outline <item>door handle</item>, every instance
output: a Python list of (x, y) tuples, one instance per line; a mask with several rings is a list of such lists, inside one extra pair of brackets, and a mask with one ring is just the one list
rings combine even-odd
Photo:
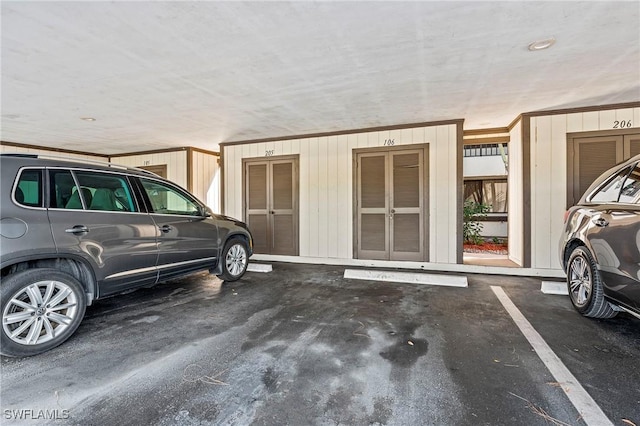
[(159, 226), (159, 230), (164, 233), (168, 233), (169, 232), (173, 229), (172, 226), (168, 225), (164, 225), (160, 227)]
[(609, 222), (606, 219), (602, 218), (597, 218), (599, 219), (594, 219), (593, 222), (596, 226), (600, 227), (604, 227), (608, 226)]
[(89, 228), (83, 225), (77, 225), (73, 227), (65, 230), (66, 233), (77, 234), (89, 233)]

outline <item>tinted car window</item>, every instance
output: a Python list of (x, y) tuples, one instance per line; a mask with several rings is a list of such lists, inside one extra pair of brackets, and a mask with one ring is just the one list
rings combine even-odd
[(160, 182), (141, 179), (142, 185), (151, 203), (152, 212), (162, 214), (189, 215), (199, 215), (199, 205), (193, 200), (185, 194), (171, 187)]
[(590, 202), (597, 203), (604, 203), (617, 202), (620, 194), (620, 191), (625, 181), (631, 170), (631, 167), (627, 167), (616, 174), (591, 196)]
[(620, 193), (619, 202), (624, 203), (634, 204), (638, 204), (640, 200), (640, 168), (637, 164), (626, 179), (623, 185)]
[(42, 196), (42, 170), (27, 170), (22, 171), (18, 180), (14, 195), (16, 202), (23, 205), (31, 207), (43, 207)]
[(77, 181), (71, 189), (71, 195), (64, 207), (68, 209), (75, 209), (82, 208), (80, 201), (84, 203), (85, 208), (89, 210), (96, 210), (122, 212), (133, 212), (137, 211), (136, 204), (134, 200), (126, 177), (118, 175), (113, 175), (106, 173), (96, 173), (81, 171), (74, 172)]
[(73, 201), (71, 201), (72, 195), (72, 189), (76, 186), (74, 178), (69, 170), (49, 170), (50, 182), (50, 196), (49, 205), (51, 208), (71, 208), (82, 209), (83, 207), (81, 200), (76, 193)]

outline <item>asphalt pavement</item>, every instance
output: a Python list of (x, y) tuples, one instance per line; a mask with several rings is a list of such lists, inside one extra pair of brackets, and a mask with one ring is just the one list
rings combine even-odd
[[(458, 288), (343, 279), (343, 266), (274, 264), (272, 273), (247, 273), (239, 283), (223, 283), (205, 272), (97, 302), (89, 307), (79, 330), (61, 347), (32, 358), (1, 358), (0, 424), (145, 425), (589, 425), (572, 399), (580, 386), (613, 425), (640, 426), (640, 321), (624, 313), (611, 320), (587, 320), (573, 310), (567, 297), (540, 293), (540, 279), (468, 274), (469, 288)], [(571, 386), (561, 383), (495, 294), (500, 288), (576, 382)]]

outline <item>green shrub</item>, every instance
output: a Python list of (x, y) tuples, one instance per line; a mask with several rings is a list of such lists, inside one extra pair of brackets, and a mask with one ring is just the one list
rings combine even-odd
[(463, 237), (464, 241), (470, 243), (478, 245), (483, 243), (484, 241), (481, 235), (483, 224), (479, 222), (486, 218), (486, 213), (490, 211), (490, 206), (472, 201), (465, 201), (463, 208)]

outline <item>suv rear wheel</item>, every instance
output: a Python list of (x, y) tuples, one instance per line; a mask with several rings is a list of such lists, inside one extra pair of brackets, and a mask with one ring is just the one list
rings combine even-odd
[(236, 237), (230, 239), (226, 244), (221, 256), (220, 260), (222, 263), (222, 273), (218, 277), (224, 281), (235, 281), (241, 278), (244, 274), (248, 265), (248, 253), (245, 241), (240, 238)]
[(2, 319), (1, 344), (1, 354), (9, 356), (29, 356), (38, 354), (58, 346), (70, 337), (78, 327), (84, 315), (86, 307), (85, 291), (79, 281), (72, 276), (56, 269), (44, 268), (37, 268), (19, 272), (4, 279), (0, 291)]
[(582, 246), (578, 246), (572, 252), (567, 265), (567, 279), (569, 295), (574, 308), (584, 316), (598, 318), (613, 318), (617, 313), (604, 297), (602, 279), (595, 262), (588, 249)]

